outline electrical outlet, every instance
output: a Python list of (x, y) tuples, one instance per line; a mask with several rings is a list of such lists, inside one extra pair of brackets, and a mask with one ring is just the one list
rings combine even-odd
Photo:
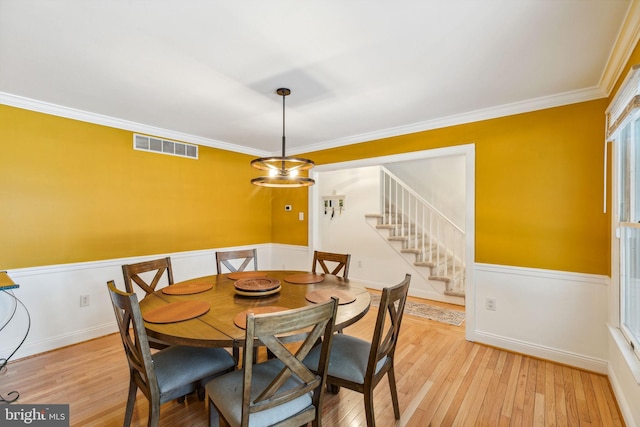
[(362, 268), (362, 261), (360, 260), (358, 260), (357, 263), (358, 268)]
[(485, 303), (486, 309), (492, 311), (496, 311), (496, 299), (494, 298), (486, 298), (486, 302)]
[(89, 306), (90, 304), (90, 295), (81, 295), (80, 298), (80, 306), (82, 307)]

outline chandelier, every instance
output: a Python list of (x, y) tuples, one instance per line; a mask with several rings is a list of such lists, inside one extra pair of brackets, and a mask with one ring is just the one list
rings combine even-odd
[(316, 182), (312, 179), (300, 175), (300, 172), (308, 170), (315, 166), (314, 162), (308, 159), (296, 157), (289, 157), (285, 156), (285, 97), (291, 93), (290, 89), (284, 88), (280, 88), (275, 92), (282, 97), (283, 109), (282, 156), (264, 157), (255, 159), (251, 161), (251, 165), (260, 170), (267, 171), (268, 175), (255, 178), (251, 180), (252, 184), (265, 187), (275, 187), (286, 188), (311, 186)]

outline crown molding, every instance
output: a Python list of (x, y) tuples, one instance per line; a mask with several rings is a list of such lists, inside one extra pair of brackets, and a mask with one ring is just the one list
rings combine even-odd
[(347, 137), (305, 146), (297, 149), (289, 150), (292, 155), (307, 153), (359, 143), (447, 127), (497, 118), (571, 104), (604, 98), (608, 95), (599, 86), (587, 89), (567, 92), (560, 94), (531, 99), (525, 101), (512, 103), (456, 115), (419, 122), (412, 124)]
[(219, 149), (262, 157), (271, 156), (269, 152), (198, 136), (121, 119), (71, 108), (7, 93), (0, 92), (0, 104), (71, 119), (121, 129), (153, 136), (201, 145)]
[[(412, 124), (341, 138), (296, 148), (289, 149), (289, 154), (294, 155), (403, 135), (474, 122), (523, 113), (607, 97), (607, 93), (599, 87), (593, 87), (588, 89), (569, 92), (522, 101), (456, 115), (419, 122)], [(131, 131), (178, 141), (187, 142), (219, 149), (262, 157), (278, 155), (278, 152), (268, 152), (252, 148), (156, 127), (49, 103), (6, 93), (0, 92), (0, 104), (82, 121)]]
[(599, 86), (603, 89), (607, 97), (611, 95), (616, 83), (622, 74), (631, 55), (640, 38), (640, 1), (636, 0), (632, 0), (611, 52), (601, 78)]

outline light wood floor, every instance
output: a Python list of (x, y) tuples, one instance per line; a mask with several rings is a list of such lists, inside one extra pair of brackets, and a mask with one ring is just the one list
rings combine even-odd
[[(454, 327), (405, 314), (396, 356), (396, 374), (402, 418), (396, 423), (390, 401), (388, 383), (382, 381), (376, 389), (374, 404), (377, 426), (492, 426), (617, 426), (624, 425), (607, 377), (465, 341), (463, 327)], [(10, 363), (7, 371), (0, 374), (0, 395), (5, 396), (14, 389), (20, 393), (19, 403), (69, 403), (71, 426), (122, 426), (128, 383), (128, 371), (122, 347), (117, 334), (105, 337)], [(361, 395), (343, 388), (338, 395), (325, 394), (323, 420), (324, 426), (365, 426), (364, 406)], [(206, 404), (192, 395), (188, 397), (186, 406), (173, 401), (161, 406), (161, 422), (162, 426), (207, 426)], [(371, 335), (376, 311), (374, 307), (365, 318), (344, 332), (368, 339)], [(143, 395), (138, 393), (133, 425), (146, 425), (148, 405)]]

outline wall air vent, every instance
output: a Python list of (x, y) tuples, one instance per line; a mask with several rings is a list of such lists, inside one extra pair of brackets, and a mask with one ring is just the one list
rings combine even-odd
[(195, 159), (198, 159), (198, 146), (196, 145), (189, 144), (136, 134), (134, 134), (133, 146), (135, 150), (154, 152), (164, 154)]

